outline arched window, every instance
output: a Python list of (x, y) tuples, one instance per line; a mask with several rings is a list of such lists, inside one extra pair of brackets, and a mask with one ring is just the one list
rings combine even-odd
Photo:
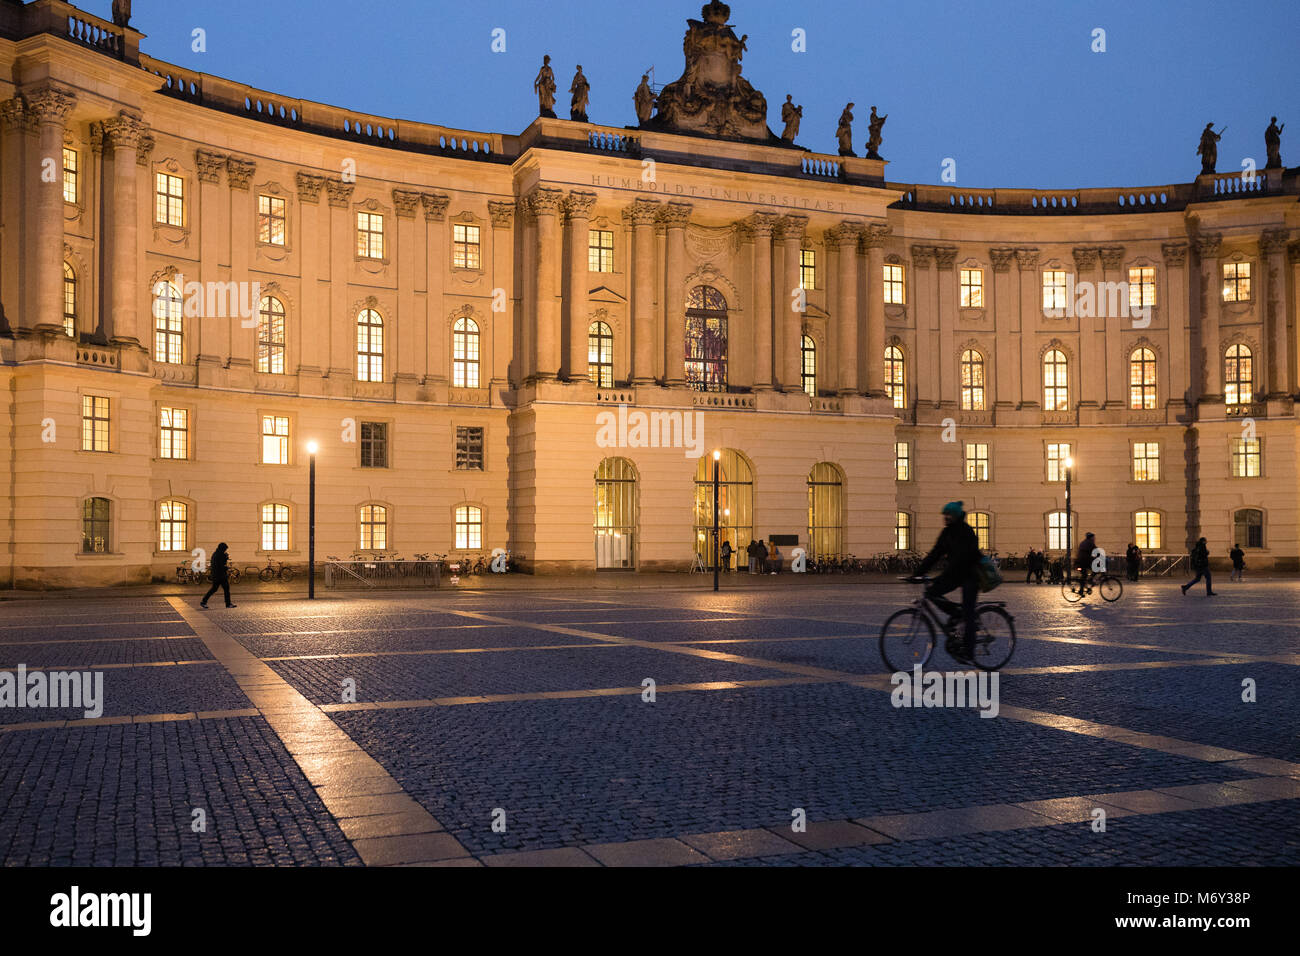
[(803, 391), (812, 397), (816, 397), (817, 393), (816, 373), (817, 369), (816, 344), (813, 338), (808, 335), (803, 335), (801, 339), (801, 378)]
[(470, 318), (462, 318), (457, 320), (453, 328), (453, 356), (452, 383), (454, 387), (467, 388), (480, 388), (480, 338), (478, 324)]
[(285, 503), (269, 503), (262, 506), (261, 533), (261, 551), (288, 551), (290, 544), (290, 507)]
[(901, 551), (913, 550), (913, 539), (912, 516), (909, 512), (897, 511), (894, 532), (895, 549)]
[(188, 506), (183, 502), (172, 500), (165, 500), (160, 503), (159, 520), (159, 552), (181, 552), (188, 551)]
[(633, 463), (624, 458), (607, 458), (600, 463), (595, 472), (594, 530), (596, 553), (596, 565), (598, 569), (629, 569), (635, 566), (634, 550), (636, 535), (636, 504), (637, 474)]
[(1152, 410), (1156, 408), (1156, 391), (1157, 375), (1155, 354), (1150, 348), (1142, 347), (1133, 351), (1130, 356), (1130, 409)]
[(984, 358), (978, 350), (969, 349), (962, 352), (960, 364), (961, 388), (961, 410), (985, 411), (985, 367)]
[(280, 300), (272, 296), (262, 296), (259, 305), (258, 346), (256, 370), (260, 373), (285, 374), (285, 310)]
[(83, 503), (83, 540), (82, 549), (83, 553), (108, 553), (110, 546), (110, 502), (107, 498), (94, 497), (86, 499)]
[(478, 550), (482, 548), (482, 530), (483, 520), (481, 507), (469, 505), (456, 506), (455, 513), (455, 550)]
[(1137, 511), (1134, 517), (1135, 542), (1138, 548), (1144, 551), (1161, 549), (1163, 547), (1161, 513), (1154, 511)]
[(177, 364), (184, 361), (183, 338), (183, 319), (184, 303), (182, 294), (172, 282), (161, 281), (155, 285), (153, 311), (155, 322), (153, 359), (158, 362)]
[(589, 325), (588, 340), (588, 369), (590, 380), (601, 388), (613, 388), (613, 337), (611, 329), (606, 323), (598, 321)]
[(886, 394), (892, 399), (893, 407), (901, 409), (906, 407), (905, 377), (905, 363), (902, 350), (895, 346), (888, 346), (885, 350), (884, 356), (885, 368), (885, 386)]
[(1258, 509), (1248, 508), (1234, 511), (1234, 543), (1238, 546), (1244, 548), (1260, 548), (1264, 547), (1263, 536), (1264, 517), (1262, 511)]
[(986, 512), (971, 511), (968, 515), (967, 521), (970, 527), (975, 531), (979, 549), (986, 551), (991, 548), (991, 515)]
[(1252, 351), (1247, 345), (1235, 344), (1226, 349), (1224, 374), (1225, 400), (1227, 405), (1249, 404), (1253, 402)]
[(384, 381), (383, 360), (384, 345), (383, 336), (383, 320), (379, 313), (372, 309), (364, 309), (359, 313), (357, 321), (357, 380), (361, 382), (380, 382)]
[(63, 264), (63, 292), (64, 296), (63, 307), (63, 331), (70, 337), (76, 337), (77, 293), (76, 275), (70, 264), (66, 260)]
[(1057, 349), (1050, 349), (1043, 357), (1044, 411), (1068, 411), (1068, 365), (1064, 353)]
[(843, 490), (844, 476), (842, 470), (834, 463), (822, 462), (814, 465), (808, 477), (808, 529), (809, 553), (815, 557), (844, 554), (843, 529)]
[(724, 296), (715, 289), (707, 286), (695, 286), (688, 295), (686, 303), (685, 374), (687, 385), (697, 391), (727, 391), (727, 329), (728, 307)]
[[(743, 454), (733, 449), (722, 449), (717, 463), (719, 479), (718, 517), (719, 529), (718, 547), (729, 540), (734, 551), (739, 551), (742, 557), (736, 559), (742, 562), (745, 550), (753, 538), (753, 479), (751, 466)], [(706, 566), (712, 566), (713, 546), (712, 536), (713, 522), (713, 481), (715, 460), (712, 454), (706, 454), (699, 459), (695, 485), (695, 509), (694, 532), (696, 553), (702, 558)]]
[(359, 528), (360, 550), (383, 550), (387, 549), (388, 512), (385, 506), (372, 504), (361, 505)]
[[(1066, 513), (1062, 511), (1055, 511), (1047, 514), (1047, 546), (1049, 550), (1064, 550), (1076, 543), (1073, 539), (1073, 535), (1067, 535)], [(1077, 513), (1072, 513), (1072, 517), (1077, 517)], [(1071, 526), (1076, 522), (1072, 521)]]

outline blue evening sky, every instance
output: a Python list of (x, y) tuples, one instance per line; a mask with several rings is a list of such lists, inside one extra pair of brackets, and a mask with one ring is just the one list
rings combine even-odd
[[(1239, 170), (1245, 156), (1264, 166), (1263, 130), (1274, 112), (1284, 122), (1283, 163), (1300, 164), (1300, 0), (941, 0), (734, 0), (730, 19), (738, 35), (749, 34), (742, 73), (768, 98), (770, 127), (780, 133), (780, 105), (788, 92), (805, 107), (799, 145), (834, 154), (836, 120), (847, 101), (855, 101), (854, 145), (862, 154), (870, 105), (889, 115), (882, 148), (890, 181), (938, 183), (944, 158), (955, 158), (958, 185), (1048, 187), (1164, 184), (1190, 181), (1200, 170), (1195, 150), (1201, 128), (1210, 120), (1228, 129), (1219, 147), (1219, 171)], [(480, 131), (520, 133), (537, 113), (531, 85), (544, 53), (551, 53), (561, 94), (556, 113), (567, 118), (568, 90), (575, 64), (581, 63), (592, 85), (590, 120), (617, 127), (635, 123), (632, 94), (642, 72), (654, 66), (657, 85), (673, 81), (682, 73), (685, 20), (700, 15), (701, 0), (478, 0), (450, 3), (439, 0), (187, 0), (181, 3), (135, 0), (132, 24), (147, 34), (142, 49), (160, 59), (293, 97), (394, 117)], [(108, 18), (111, 0), (79, 0), (79, 6)], [(791, 52), (793, 29), (806, 30), (807, 53)], [(506, 53), (491, 53), (491, 32), (506, 30)], [(206, 53), (190, 50), (195, 27), (206, 30)], [(1106, 53), (1092, 53), (1092, 31), (1105, 29)]]

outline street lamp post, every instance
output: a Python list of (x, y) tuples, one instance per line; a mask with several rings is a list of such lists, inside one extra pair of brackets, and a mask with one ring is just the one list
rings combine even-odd
[(1073, 559), (1072, 542), (1072, 499), (1071, 495), (1073, 458), (1068, 456), (1064, 461), (1066, 522), (1065, 534), (1066, 550), (1066, 581), (1072, 580), (1072, 563)]
[(714, 463), (713, 478), (713, 589), (716, 593), (719, 589), (719, 507), (720, 487), (719, 482), (720, 460), (720, 451), (715, 450), (713, 454)]
[(308, 443), (307, 448), (309, 455), (309, 539), (308, 544), (309, 556), (308, 596), (309, 600), (314, 600), (315, 582), (315, 499), (316, 453), (318, 449), (317, 443), (313, 441)]

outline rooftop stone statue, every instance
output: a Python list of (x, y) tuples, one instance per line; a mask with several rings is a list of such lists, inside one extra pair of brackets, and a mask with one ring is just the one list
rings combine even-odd
[(1286, 124), (1277, 125), (1277, 117), (1273, 116), (1264, 134), (1267, 154), (1266, 168), (1281, 168), (1282, 164), (1280, 156), (1280, 135)]
[(889, 115), (877, 116), (877, 107), (872, 105), (869, 123), (869, 136), (867, 146), (866, 158), (876, 160), (881, 159), (878, 149), (882, 141), (881, 130)]
[(539, 96), (539, 115), (548, 118), (557, 118), (554, 112), (556, 85), (553, 71), (550, 65), (550, 55), (545, 55), (543, 64), (534, 82), (534, 90)]
[(634, 94), (634, 102), (637, 118), (640, 125), (645, 126), (651, 119), (657, 97), (650, 87), (648, 74), (643, 74), (641, 81)]
[(1209, 122), (1206, 126), (1201, 135), (1200, 143), (1197, 149), (1197, 154), (1201, 155), (1202, 159), (1201, 175), (1214, 175), (1217, 162), (1217, 144), (1224, 131), (1216, 133), (1212, 130), (1213, 122)]
[(792, 95), (787, 94), (786, 102), (782, 107), (782, 120), (785, 125), (782, 135), (782, 139), (792, 144), (798, 135), (803, 109), (801, 105), (797, 106), (792, 103)]
[(590, 84), (582, 72), (582, 66), (578, 65), (577, 70), (572, 82), (570, 90), (572, 95), (571, 106), (571, 119), (575, 121), (588, 122), (587, 109), (589, 100)]
[(851, 102), (846, 106), (841, 115), (836, 133), (839, 145), (839, 156), (857, 156), (852, 147), (852, 124), (854, 117), (852, 111), (855, 104)]

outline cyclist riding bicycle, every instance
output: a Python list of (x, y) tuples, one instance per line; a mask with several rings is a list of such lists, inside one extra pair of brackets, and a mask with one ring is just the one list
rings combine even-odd
[(1080, 591), (1086, 590), (1092, 583), (1092, 571), (1093, 551), (1097, 547), (1094, 534), (1089, 531), (1079, 546), (1075, 560), (1075, 568), (1080, 571)]
[[(960, 500), (946, 503), (941, 511), (945, 524), (934, 546), (921, 563), (912, 579), (914, 581), (924, 576), (928, 570), (942, 558), (947, 557), (946, 569), (926, 588), (925, 597), (950, 616), (950, 628), (959, 614), (965, 619), (961, 663), (970, 663), (974, 653), (976, 625), (975, 609), (979, 588), (977, 571), (981, 556), (976, 533), (966, 522), (966, 513)], [(962, 597), (960, 605), (946, 599), (942, 595), (961, 587)]]

